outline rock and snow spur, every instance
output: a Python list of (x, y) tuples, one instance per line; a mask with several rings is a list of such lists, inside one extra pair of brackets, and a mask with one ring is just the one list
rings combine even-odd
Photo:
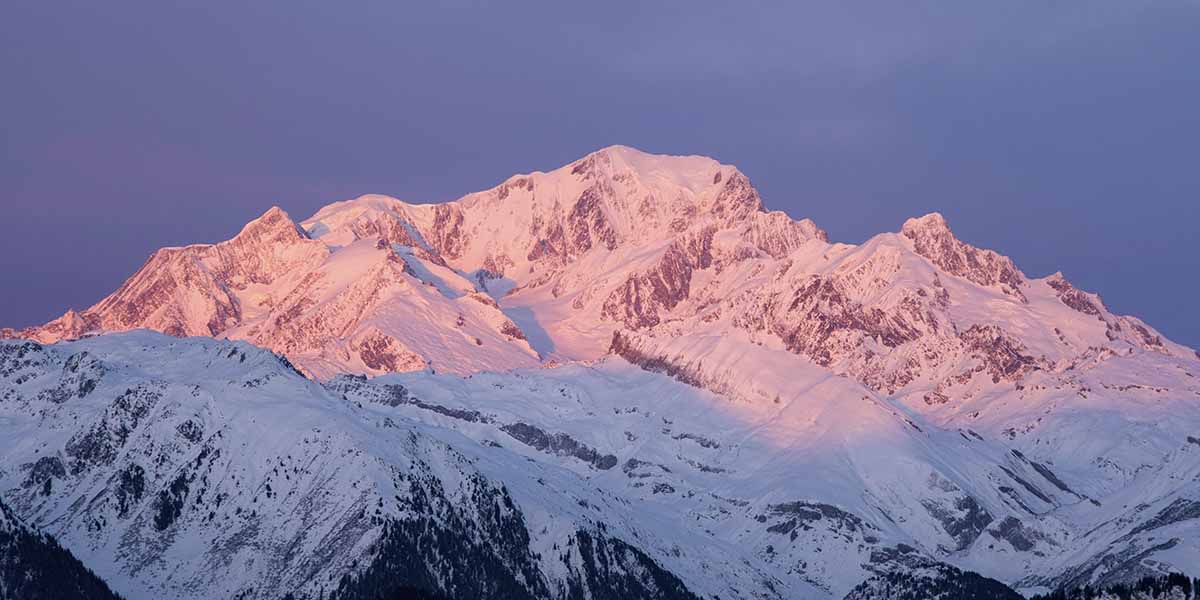
[[(504, 490), (525, 523), (520, 543), (476, 548), (502, 558), (532, 596), (569, 597), (602, 555), (625, 557), (631, 586), (654, 580), (664, 595), (678, 582), (702, 597), (870, 597), (902, 580), (989, 589), (998, 581), (1024, 591), (1119, 583), (1200, 566), (1200, 356), (1133, 317), (1113, 314), (1095, 294), (1076, 289), (1062, 274), (1032, 279), (1005, 256), (958, 240), (941, 214), (929, 214), (857, 245), (832, 243), (814, 223), (767, 210), (744, 174), (709, 158), (659, 156), (616, 145), (549, 172), (513, 176), (497, 187), (444, 204), (412, 204), (381, 195), (328, 205), (298, 225), (274, 208), (227, 242), (159, 250), (123, 287), (92, 307), (38, 327), (4, 334), (47, 343), (142, 327), (170, 334), (243, 340), (279, 353), (315, 381), (304, 380), (271, 355), (235, 343), (131, 334), (32, 348), (57, 357), (36, 374), (5, 374), (0, 425), (29, 440), (21, 459), (0, 464), (22, 517), (52, 521), (76, 554), (98, 560), (111, 548), (87, 536), (79, 498), (115, 495), (116, 470), (93, 482), (68, 468), (75, 427), (102, 422), (121, 394), (80, 402), (94, 362), (118, 364), (142, 385), (188, 386), (200, 376), (235, 382), (203, 395), (204, 411), (258, 410), (255, 420), (287, 415), (292, 397), (314, 411), (292, 437), (312, 426), (336, 437), (354, 480), (307, 481), (307, 493), (347, 515), (349, 496), (386, 488), (383, 470), (460, 460), (429, 457), (429, 443), (470, 463), (449, 476)], [(141, 363), (172, 362), (166, 353), (230, 353), (282, 369), (287, 393), (271, 395), (252, 365), (206, 358), (165, 375)], [(203, 571), (198, 561), (177, 574), (132, 572), (120, 559), (101, 570), (135, 589), (156, 589)], [(170, 544), (121, 515), (103, 521), (148, 544)], [(477, 537), (490, 528), (521, 529), (495, 516), (454, 521)], [(287, 453), (269, 448), (236, 466), (240, 477), (262, 477), (258, 463)], [(159, 453), (162, 443), (124, 432), (120, 450)], [(144, 489), (173, 499), (173, 474), (162, 471)], [(382, 533), (355, 525), (355, 543), (388, 548)], [(259, 433), (220, 424), (230, 444), (248, 443)], [(303, 573), (374, 575), (359, 563)], [(402, 511), (389, 509), (387, 487), (380, 516), (394, 532)], [(417, 436), (400, 450), (389, 446), (401, 433)], [(340, 523), (304, 523), (323, 532), (351, 525)], [(184, 520), (173, 529), (186, 536), (200, 524)], [(55, 452), (63, 468), (40, 460)]]
[(161, 249), (117, 291), (82, 313), (70, 312), (45, 326), (23, 332), (21, 336), (45, 342), (74, 338), (91, 333), (147, 328), (178, 336), (200, 335), (243, 340), (283, 353), (308, 374), (326, 378), (340, 372), (379, 373), (430, 368), (462, 373), (537, 365), (539, 359), (519, 328), (498, 309), (495, 301), (450, 269), (422, 260), (420, 250), (375, 239), (358, 240), (340, 247), (312, 239), (281, 210), (274, 207), (225, 243)]

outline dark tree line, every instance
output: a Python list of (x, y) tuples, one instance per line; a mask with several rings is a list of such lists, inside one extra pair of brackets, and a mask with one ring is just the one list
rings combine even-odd
[(9, 508), (0, 500), (0, 600), (120, 600), (119, 596), (112, 592), (106, 584), (67, 550), (60, 546), (53, 536), (35, 531), (19, 521)]
[(1181, 590), (1184, 598), (1193, 599), (1200, 595), (1200, 579), (1194, 579), (1182, 574), (1172, 573), (1164, 576), (1151, 576), (1145, 577), (1134, 583), (1095, 588), (1088, 586), (1069, 591), (1059, 590), (1049, 594), (1035, 596), (1030, 600), (1094, 600), (1098, 598), (1115, 597), (1121, 600), (1132, 600), (1139, 595), (1156, 599), (1165, 598), (1175, 590)]
[(846, 596), (846, 600), (928, 600), (932, 599), (947, 600), (1023, 600), (1022, 596), (1000, 582), (969, 571), (961, 571), (951, 567), (941, 569), (938, 576), (933, 577), (924, 573), (894, 572), (882, 575), (862, 583)]

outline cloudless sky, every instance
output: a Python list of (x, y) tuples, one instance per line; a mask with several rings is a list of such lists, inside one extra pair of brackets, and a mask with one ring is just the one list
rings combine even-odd
[(59, 0), (0, 4), (0, 326), (27, 326), (91, 304), (113, 290), (159, 246), (224, 240), (274, 203), (301, 220), (326, 203), (376, 191), (414, 202), (443, 201), (492, 186), (514, 173), (555, 168), (602, 146), (619, 143), (658, 153), (707, 154), (746, 171), (770, 208), (813, 219), (837, 241), (859, 242), (878, 232), (898, 230), (905, 218), (941, 210), (961, 239), (1008, 254), (1031, 277), (1062, 270), (1078, 287), (1097, 292), (1118, 312), (1137, 314), (1179, 342), (1200, 347), (1200, 3), (1195, 0), (1052, 2), (436, 2), (105, 2)]

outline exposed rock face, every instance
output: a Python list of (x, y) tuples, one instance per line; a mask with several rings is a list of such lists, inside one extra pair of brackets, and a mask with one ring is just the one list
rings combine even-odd
[(501, 430), (523, 443), (539, 450), (563, 456), (572, 456), (601, 470), (611, 469), (618, 462), (614, 455), (600, 455), (597, 451), (582, 444), (565, 434), (559, 433), (550, 434), (532, 425), (518, 422), (501, 427)]
[(1083, 314), (1100, 317), (1103, 305), (1095, 298), (1090, 295), (1077, 289), (1058, 272), (1046, 279), (1048, 285), (1055, 289), (1058, 297), (1064, 304)]
[(460, 258), (465, 243), (463, 230), (464, 216), (462, 212), (458, 207), (444, 204), (436, 207), (434, 211), (434, 219), (431, 230), (433, 244), (440, 254), (452, 259)]
[[(352, 224), (391, 218), (420, 233), (458, 270), (475, 274), (481, 288), (504, 276), (513, 278), (518, 296), (536, 296), (545, 291), (555, 298), (573, 295), (572, 306), (588, 317), (641, 328), (656, 324), (690, 292), (690, 272), (724, 266), (748, 256), (781, 256), (814, 239), (825, 240), (825, 234), (809, 221), (794, 221), (781, 213), (763, 213), (761, 201), (746, 177), (734, 169), (700, 157), (664, 157), (647, 155), (625, 147), (603, 149), (552, 173), (518, 176), (491, 190), (471, 195), (440, 209), (372, 198), (361, 200), (383, 208), (346, 218), (358, 209), (339, 205), (322, 211), (305, 223), (323, 239), (346, 239), (349, 230), (357, 240), (363, 229)], [(616, 264), (636, 254), (639, 268), (599, 279), (586, 264), (604, 261)], [(713, 240), (724, 231), (741, 241), (717, 255)]]
[(1008, 542), (1015, 549), (1022, 552), (1035, 550), (1041, 541), (1053, 546), (1058, 544), (1055, 540), (1035, 528), (1026, 527), (1023, 522), (1015, 517), (1010, 516), (994, 524), (987, 532), (991, 537)]
[(432, 245), (417, 231), (404, 221), (393, 217), (390, 213), (382, 213), (351, 222), (348, 227), (349, 231), (356, 240), (363, 239), (376, 239), (378, 244), (382, 244), (381, 249), (392, 244), (411, 248), (421, 258), (439, 266), (446, 266), (445, 260), (439, 250)]
[(977, 249), (958, 240), (950, 230), (943, 217), (938, 213), (932, 213), (923, 217), (906, 221), (900, 233), (912, 241), (915, 251), (948, 273), (962, 277), (983, 286), (1001, 286), (1005, 292), (1023, 298), (1021, 287), (1025, 284), (1024, 279), (1011, 260), (992, 251)]
[(428, 363), (419, 355), (406, 348), (402, 343), (382, 332), (372, 329), (354, 340), (351, 346), (359, 355), (364, 364), (373, 371), (380, 372), (397, 372), (424, 369)]
[(725, 182), (712, 207), (712, 212), (718, 219), (738, 222), (748, 217), (752, 214), (764, 210), (761, 201), (756, 189), (750, 184), (749, 179), (742, 173), (735, 171)]
[(701, 374), (694, 371), (686, 365), (679, 365), (662, 356), (656, 356), (644, 350), (637, 341), (619, 332), (614, 332), (609, 351), (613, 354), (648, 371), (665, 374), (679, 381), (705, 389), (712, 389), (703, 379)]
[[(1077, 362), (1095, 347), (1138, 348), (1187, 357), (1189, 349), (1164, 345), (1160, 336), (1135, 319), (1110, 314), (1097, 299), (1072, 287), (1061, 275), (1048, 278), (1044, 287), (1028, 282), (1009, 260), (990, 251), (976, 249), (956, 239), (938, 214), (908, 221), (901, 236), (881, 235), (860, 247), (826, 246), (816, 238), (780, 259), (740, 240), (730, 249), (729, 236), (719, 230), (702, 252), (692, 252), (698, 263), (668, 261), (619, 288), (605, 302), (603, 315), (619, 320), (626, 329), (642, 331), (651, 338), (722, 335), (731, 328), (745, 332), (757, 344), (777, 344), (837, 373), (850, 375), (877, 391), (892, 393), (923, 384), (932, 387), (920, 393), (926, 406), (946, 405), (983, 383), (1019, 383), (1031, 373)], [(1030, 297), (1042, 298), (1049, 295), (1071, 312), (1057, 311), (1052, 318), (1030, 306)], [(1006, 322), (991, 318), (985, 306), (1003, 304), (1003, 312), (1021, 315)], [(692, 268), (664, 269), (663, 265), (681, 264)], [(679, 274), (677, 279), (662, 277), (662, 273)], [(691, 282), (704, 281), (699, 291)], [(673, 246), (663, 256), (671, 257)]]
[(1012, 339), (998, 326), (992, 325), (988, 326), (975, 325), (961, 333), (960, 337), (965, 343), (967, 348), (980, 360), (981, 364), (992, 377), (993, 383), (998, 383), (1002, 380), (1009, 381), (1020, 379), (1029, 371), (1039, 368), (1037, 360), (1025, 353), (1019, 342)]
[(827, 234), (808, 219), (796, 221), (781, 212), (759, 213), (751, 214), (740, 235), (763, 252), (775, 258), (781, 258), (800, 247), (809, 240), (828, 242)]
[(869, 308), (847, 298), (837, 281), (814, 275), (801, 287), (795, 290), (783, 316), (775, 323), (774, 328), (789, 350), (812, 357), (819, 364), (827, 366), (833, 362), (835, 354), (853, 350), (858, 342), (838, 344), (839, 340), (868, 337), (887, 347), (893, 348), (920, 337), (920, 332), (903, 319), (896, 319), (879, 308)]
[(609, 221), (602, 205), (603, 196), (612, 194), (611, 189), (595, 185), (584, 190), (567, 215), (567, 225), (569, 233), (567, 240), (567, 256), (575, 256), (584, 253), (596, 246), (602, 246), (610, 251), (618, 245), (617, 235)]
[(707, 268), (712, 265), (712, 238), (715, 232), (714, 228), (706, 228), (690, 239), (680, 238), (671, 243), (651, 270), (631, 276), (605, 299), (602, 312), (602, 317), (622, 322), (627, 328), (636, 329), (658, 325), (661, 316), (689, 297), (693, 271)]

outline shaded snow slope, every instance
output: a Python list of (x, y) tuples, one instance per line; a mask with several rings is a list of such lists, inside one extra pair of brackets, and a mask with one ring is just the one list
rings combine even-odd
[[(1005, 434), (1003, 427), (942, 425), (890, 397), (782, 351), (762, 348), (751, 358), (766, 371), (753, 398), (710, 393), (701, 368), (666, 373), (674, 363), (635, 356), (553, 368), (462, 376), (416, 372), (372, 378), (344, 375), (323, 384), (305, 379), (276, 356), (243, 343), (135, 332), (51, 345), (14, 341), (0, 343), (0, 436), (16, 442), (0, 464), (0, 489), (22, 517), (50, 532), (129, 597), (278, 596), (277, 592), (331, 593), (344, 575), (366, 576), (372, 565), (410, 564), (397, 580), (448, 593), (486, 593), (459, 577), (457, 568), (430, 556), (468, 556), (529, 597), (566, 597), (574, 587), (613, 585), (595, 576), (598, 546), (632, 560), (635, 581), (677, 581), (691, 595), (728, 598), (840, 598), (868, 578), (912, 578), (967, 569), (1020, 588), (1045, 589), (1191, 569), (1200, 555), (1200, 443), (1183, 433), (1200, 420), (1192, 402), (1160, 402), (1143, 417), (1177, 423), (1161, 428), (1093, 408), (1045, 412), (1043, 424), (1063, 430), (1070, 447)], [(406, 544), (416, 531), (438, 532), (425, 547)], [(1047, 396), (1047, 406), (1069, 406), (1060, 394)], [(1158, 451), (1160, 463), (1137, 467)]]
[[(622, 589), (642, 589), (649, 598), (692, 598), (692, 592), (729, 597), (772, 597), (768, 575), (732, 544), (712, 544), (669, 510), (647, 510), (596, 486), (590, 473), (552, 459), (530, 461), (524, 452), (478, 442), (450, 428), (414, 419), (391, 406), (405, 396), (401, 390), (385, 388), (376, 400), (361, 398), (344, 386), (326, 387), (300, 376), (284, 359), (244, 343), (197, 338), (176, 339), (149, 332), (131, 332), (48, 346), (30, 342), (0, 342), (0, 438), (12, 441), (0, 460), (0, 489), (17, 514), (56, 537), (128, 598), (278, 598), (287, 593), (309, 598), (341, 589), (343, 598), (357, 597), (343, 577), (384, 576), (395, 583), (456, 597), (563, 598), (577, 592), (592, 597), (619, 597)], [(797, 582), (792, 588), (807, 596), (811, 589)]]

